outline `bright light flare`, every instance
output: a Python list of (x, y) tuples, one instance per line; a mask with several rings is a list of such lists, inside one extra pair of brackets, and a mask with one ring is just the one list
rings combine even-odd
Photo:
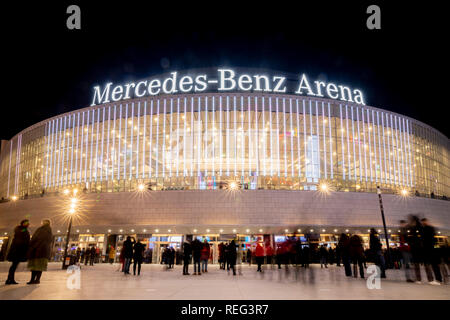
[(234, 182), (234, 181), (230, 183), (230, 190), (237, 190), (238, 186), (236, 182)]
[(401, 190), (401, 195), (405, 197), (408, 196), (408, 190), (404, 189)]
[(145, 190), (145, 185), (143, 184), (139, 184), (138, 187), (138, 191), (142, 192), (143, 191)]

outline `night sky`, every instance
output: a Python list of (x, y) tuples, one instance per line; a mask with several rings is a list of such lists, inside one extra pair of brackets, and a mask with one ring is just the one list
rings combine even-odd
[[(18, 3), (3, 9), (2, 28), (3, 76), (7, 83), (2, 92), (3, 97), (0, 138), (9, 139), (18, 132), (35, 123), (58, 114), (88, 106), (92, 100), (92, 86), (110, 81), (117, 83), (145, 78), (161, 73), (186, 69), (218, 66), (264, 68), (295, 73), (306, 73), (311, 81), (323, 75), (330, 81), (361, 89), (364, 93), (366, 104), (407, 115), (433, 126), (449, 137), (448, 118), (442, 115), (447, 106), (444, 74), (447, 67), (448, 49), (443, 46), (449, 39), (444, 27), (446, 21), (445, 10), (437, 6), (413, 6), (410, 2), (350, 1), (314, 1), (315, 5), (305, 4), (301, 1), (289, 2), (210, 1), (203, 3), (184, 0), (183, 5), (170, 1), (159, 4), (124, 1), (120, 4), (98, 1), (73, 1)], [(67, 30), (66, 25), (66, 7), (71, 4), (78, 4), (81, 9), (82, 30)], [(366, 7), (372, 3), (381, 6), (381, 30), (367, 30), (366, 25)]]

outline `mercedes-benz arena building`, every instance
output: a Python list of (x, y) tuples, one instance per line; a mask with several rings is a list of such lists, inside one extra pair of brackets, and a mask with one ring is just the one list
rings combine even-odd
[[(328, 85), (316, 86), (303, 82), (297, 92), (299, 75), (295, 75), (297, 84), (292, 92), (276, 92), (264, 79), (250, 90), (193, 90), (189, 92), (175, 91), (119, 100), (113, 87), (96, 89), (92, 106), (59, 115), (36, 124), (20, 132), (10, 140), (2, 140), (0, 164), (0, 231), (3, 238), (10, 236), (14, 226), (25, 217), (30, 219), (32, 230), (39, 226), (41, 219), (51, 218), (55, 237), (56, 260), (64, 243), (69, 217), (74, 216), (70, 245), (84, 247), (95, 244), (106, 253), (108, 245), (119, 246), (125, 235), (133, 235), (142, 239), (154, 251), (153, 262), (158, 261), (161, 248), (170, 245), (179, 246), (183, 239), (194, 237), (206, 238), (215, 245), (222, 240), (237, 238), (243, 247), (258, 239), (274, 243), (289, 235), (300, 236), (303, 241), (334, 244), (341, 232), (361, 234), (366, 241), (370, 227), (383, 231), (377, 187), (381, 190), (387, 227), (392, 244), (396, 244), (399, 220), (411, 214), (427, 217), (439, 232), (439, 241), (445, 241), (450, 232), (449, 171), (449, 139), (436, 130), (412, 118), (352, 101), (351, 97), (338, 99), (327, 97)], [(150, 79), (144, 84), (152, 87)]]

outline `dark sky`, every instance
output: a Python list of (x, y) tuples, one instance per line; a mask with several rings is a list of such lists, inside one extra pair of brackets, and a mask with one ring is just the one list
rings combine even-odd
[[(160, 73), (191, 68), (224, 66), (249, 67), (261, 67), (295, 73), (307, 73), (312, 80), (323, 74), (331, 81), (362, 89), (367, 104), (410, 116), (434, 127), (449, 137), (448, 117), (442, 116), (447, 104), (444, 100), (448, 50), (444, 45), (447, 39), (445, 10), (438, 6), (416, 6), (406, 1), (354, 1), (314, 1), (314, 5), (302, 1), (288, 2), (238, 1), (181, 2), (164, 1), (164, 5), (146, 1), (122, 1), (114, 5), (109, 1), (67, 1), (18, 3), (3, 9), (2, 26), (3, 75), (7, 83), (3, 96), (0, 139), (9, 139), (23, 129), (37, 122), (64, 112), (88, 106), (91, 102), (93, 85), (144, 78)], [(71, 4), (78, 4), (81, 8), (82, 29), (78, 31), (66, 29), (66, 7)], [(372, 3), (381, 6), (381, 30), (367, 30), (366, 25), (366, 7)], [(169, 67), (161, 63), (162, 59), (169, 62)]]

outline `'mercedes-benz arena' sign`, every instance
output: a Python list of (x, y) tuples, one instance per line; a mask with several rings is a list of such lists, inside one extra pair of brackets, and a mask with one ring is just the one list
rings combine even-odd
[(188, 75), (179, 76), (178, 72), (173, 72), (167, 77), (163, 79), (158, 79), (144, 80), (137, 82), (131, 82), (121, 85), (115, 85), (114, 87), (112, 82), (108, 83), (103, 87), (99, 86), (94, 86), (94, 95), (91, 106), (98, 104), (114, 102), (128, 99), (161, 94), (194, 93), (216, 90), (220, 92), (238, 91), (249, 92), (247, 91), (270, 93), (292, 93), (300, 95), (306, 95), (318, 97), (325, 97), (338, 100), (353, 102), (357, 104), (365, 105), (364, 99), (361, 90), (357, 89), (352, 89), (346, 86), (336, 84), (317, 80), (311, 83), (305, 74), (301, 74), (297, 84), (290, 89), (286, 77), (278, 75), (272, 76), (260, 74), (237, 74), (233, 69), (219, 68), (217, 71), (217, 78), (210, 78), (208, 74)]

